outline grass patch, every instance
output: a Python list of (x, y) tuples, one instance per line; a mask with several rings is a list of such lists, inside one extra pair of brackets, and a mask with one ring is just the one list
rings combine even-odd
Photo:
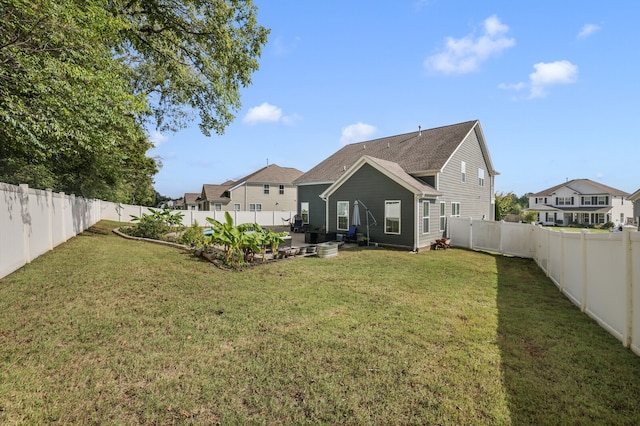
[[(332, 259), (306, 258), (286, 260), (237, 272), (222, 271), (179, 250), (97, 232), (85, 232), (0, 281), (0, 422), (33, 424), (57, 422), (72, 424), (148, 424), (152, 423), (223, 424), (639, 424), (640, 359), (580, 312), (556, 290), (532, 262), (455, 249), (412, 254), (382, 250), (349, 250)], [(115, 225), (100, 223), (97, 230)]]

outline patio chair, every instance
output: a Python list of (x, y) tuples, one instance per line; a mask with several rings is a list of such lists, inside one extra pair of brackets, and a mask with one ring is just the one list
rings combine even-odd
[(357, 238), (356, 233), (357, 227), (354, 225), (350, 225), (348, 232), (346, 233), (344, 237), (344, 241), (351, 241), (355, 242)]

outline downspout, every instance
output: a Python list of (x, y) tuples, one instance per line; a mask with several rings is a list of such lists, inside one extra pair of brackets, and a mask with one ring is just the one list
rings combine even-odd
[(413, 252), (418, 252), (419, 231), (419, 208), (420, 204), (419, 200), (421, 199), (419, 197), (416, 193), (414, 202), (415, 208), (414, 224), (415, 230), (414, 241)]
[(325, 232), (328, 232), (328, 225), (329, 209), (329, 205), (328, 201), (329, 197), (325, 197), (319, 196), (325, 203)]

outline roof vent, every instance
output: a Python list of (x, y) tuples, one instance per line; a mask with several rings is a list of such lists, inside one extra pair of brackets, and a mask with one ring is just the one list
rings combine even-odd
[(390, 148), (390, 142), (387, 143), (387, 148)]
[(366, 145), (363, 145), (363, 150), (367, 149), (366, 148)]
[(418, 136), (421, 136), (421, 125), (419, 125), (418, 128), (419, 129)]
[(346, 165), (343, 165), (343, 171), (346, 171)]

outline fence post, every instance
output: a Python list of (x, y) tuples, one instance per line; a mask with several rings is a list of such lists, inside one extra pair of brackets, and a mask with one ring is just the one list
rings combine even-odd
[(581, 234), (580, 242), (581, 248), (581, 258), (582, 262), (581, 269), (581, 281), (582, 291), (581, 300), (581, 304), (580, 308), (583, 313), (586, 311), (587, 303), (587, 264), (588, 260), (587, 251), (587, 243), (586, 236), (589, 231), (585, 229), (581, 229)]
[(628, 347), (632, 344), (633, 328), (633, 276), (632, 255), (631, 232), (628, 228), (624, 228), (622, 237), (623, 241), (623, 254), (624, 270), (626, 286), (626, 326), (623, 332), (623, 343), (624, 347)]
[(48, 213), (47, 211), (48, 227), (48, 250), (52, 250), (54, 246), (53, 243), (53, 234), (54, 230), (53, 217), (53, 200), (52, 189), (48, 188), (46, 191), (46, 202)]
[(30, 263), (30, 240), (29, 236), (31, 229), (31, 221), (29, 209), (29, 188), (27, 184), (19, 184), (20, 194), (21, 212), (21, 216), (23, 227), (23, 258), (25, 259), (25, 263)]
[(565, 252), (564, 248), (565, 244), (565, 240), (566, 230), (560, 230), (560, 267), (561, 265), (560, 272), (560, 276), (558, 281), (559, 283), (559, 290), (563, 292), (565, 285)]
[(505, 222), (506, 221), (502, 220), (501, 219), (499, 228), (500, 238), (499, 247), (499, 251), (501, 255), (504, 255), (504, 243), (503, 238)]
[(469, 232), (469, 248), (473, 250), (474, 249), (473, 238), (473, 220), (470, 216), (469, 221), (469, 228), (468, 226)]

